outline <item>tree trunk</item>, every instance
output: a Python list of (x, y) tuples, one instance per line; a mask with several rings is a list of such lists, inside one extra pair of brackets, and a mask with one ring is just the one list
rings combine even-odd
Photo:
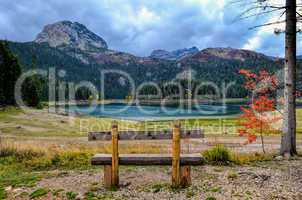
[(280, 154), (282, 155), (286, 154), (293, 155), (297, 154), (296, 147), (296, 96), (295, 98), (296, 92), (296, 21), (297, 23), (296, 14), (296, 0), (286, 0), (286, 18), (285, 41), (285, 69), (284, 82), (285, 86), (284, 91), (284, 114), (283, 131), (282, 135), (281, 144)]
[(261, 125), (260, 132), (261, 136), (260, 134), (261, 140), (262, 148), (264, 155), (266, 153), (265, 150), (264, 142), (263, 131), (263, 124), (262, 126), (263, 123), (261, 119)]

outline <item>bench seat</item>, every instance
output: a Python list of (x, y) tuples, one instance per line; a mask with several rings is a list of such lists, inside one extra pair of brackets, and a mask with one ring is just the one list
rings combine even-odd
[[(172, 166), (172, 158), (171, 154), (119, 154), (119, 165), (168, 165)], [(185, 166), (196, 165), (201, 165), (204, 163), (204, 159), (202, 158), (200, 154), (181, 154), (180, 159), (180, 165)], [(112, 161), (112, 155), (110, 154), (96, 154), (91, 160), (91, 164), (94, 165), (111, 165)]]

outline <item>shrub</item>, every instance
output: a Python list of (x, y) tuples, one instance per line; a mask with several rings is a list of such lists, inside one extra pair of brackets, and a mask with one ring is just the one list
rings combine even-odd
[(38, 109), (42, 110), (44, 108), (44, 104), (42, 104), (41, 102), (36, 105), (36, 109)]
[(0, 157), (7, 157), (15, 155), (16, 151), (16, 149), (11, 147), (1, 147), (0, 150)]
[(27, 168), (33, 170), (46, 170), (60, 168), (72, 168), (70, 169), (79, 168), (86, 168), (90, 166), (90, 159), (93, 153), (88, 151), (60, 151), (48, 152), (48, 153), (40, 151), (35, 150), (30, 148), (24, 149), (20, 149), (16, 147), (12, 146), (4, 146), (0, 148), (0, 163), (13, 164), (17, 163), (21, 164)]
[(275, 160), (274, 159), (275, 154), (271, 153), (269, 153), (265, 154), (256, 152), (254, 153), (249, 153), (233, 154), (232, 157), (232, 161), (236, 164), (240, 165), (247, 164), (255, 162), (259, 162)]
[(46, 155), (42, 157), (35, 158), (25, 161), (24, 162), (25, 166), (31, 169), (36, 170), (57, 169), (55, 168), (73, 169), (78, 168), (78, 169), (82, 168), (86, 168), (90, 166), (90, 165), (89, 161), (92, 155), (92, 154), (86, 152), (82, 152), (64, 151), (62, 152), (57, 152), (53, 154)]
[(16, 159), (17, 160), (21, 162), (24, 161), (33, 159), (34, 158), (41, 157), (45, 154), (42, 152), (37, 151), (30, 149), (18, 149), (14, 147), (8, 146), (4, 146), (0, 148), (0, 157), (15, 157)]
[(24, 162), (25, 166), (33, 170), (43, 170), (50, 169), (52, 167), (52, 163), (50, 158), (46, 156), (44, 157), (40, 157), (25, 161)]
[(89, 166), (89, 160), (92, 155), (91, 153), (83, 152), (74, 152), (70, 151), (72, 152), (64, 152), (56, 153), (51, 159), (52, 165), (57, 167), (72, 168), (78, 168), (85, 167)]
[(231, 154), (229, 150), (225, 147), (221, 145), (218, 145), (213, 148), (205, 151), (202, 154), (206, 162), (213, 164), (220, 165), (225, 165), (230, 163), (231, 161)]
[(76, 198), (78, 195), (79, 194), (74, 192), (70, 191), (72, 192), (68, 192), (67, 191), (66, 196), (68, 200), (72, 200), (76, 199)]

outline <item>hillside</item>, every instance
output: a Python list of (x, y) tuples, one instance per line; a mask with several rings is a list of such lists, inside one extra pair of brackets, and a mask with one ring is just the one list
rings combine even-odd
[[(242, 97), (246, 96), (246, 91), (241, 86), (243, 80), (238, 74), (239, 69), (244, 68), (254, 70), (266, 69), (269, 71), (275, 71), (281, 68), (282, 62), (273, 60), (269, 57), (256, 52), (238, 49), (226, 48), (210, 48), (199, 51), (197, 48), (193, 48), (171, 51), (170, 55), (175, 54), (178, 58), (168, 58), (155, 56), (145, 57), (139, 57), (128, 53), (111, 50), (104, 39), (90, 31), (83, 25), (76, 22), (63, 21), (46, 26), (33, 42), (20, 43), (16, 42), (10, 42), (10, 48), (19, 58), (25, 70), (30, 69), (33, 55), (36, 55), (39, 68), (46, 69), (54, 66), (59, 70), (66, 70), (66, 75), (63, 80), (76, 82), (83, 81), (91, 81), (100, 89), (100, 71), (104, 69), (110, 69), (121, 70), (127, 73), (133, 78), (136, 85), (140, 84), (147, 81), (163, 84), (174, 79), (185, 79), (184, 74), (192, 69), (194, 76), (194, 85), (204, 81), (209, 81), (213, 82), (219, 86), (224, 82), (230, 82), (235, 81), (236, 83), (227, 97)], [(129, 82), (116, 75), (110, 75), (106, 77), (105, 88), (111, 88), (105, 91), (105, 98), (123, 98), (129, 94)], [(164, 94), (168, 95), (172, 88), (165, 90)], [(145, 94), (153, 90), (145, 88)], [(186, 84), (181, 81), (185, 88)], [(205, 88), (204, 92), (209, 90)]]

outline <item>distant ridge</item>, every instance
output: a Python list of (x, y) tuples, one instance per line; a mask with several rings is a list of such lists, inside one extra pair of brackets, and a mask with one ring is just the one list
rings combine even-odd
[(190, 47), (192, 48), (187, 48), (176, 50), (170, 52), (165, 50), (156, 50), (152, 51), (151, 55), (149, 57), (158, 59), (175, 60), (179, 60), (184, 58), (187, 57), (191, 56), (199, 52), (199, 49), (196, 47)]
[[(120, 70), (128, 74), (133, 80), (136, 86), (146, 81), (161, 84), (177, 79), (179, 81), (186, 78), (186, 73), (189, 69), (193, 71), (195, 84), (205, 81), (209, 81), (221, 86), (223, 82), (235, 82), (235, 84), (229, 92), (227, 97), (244, 97), (248, 94), (242, 86), (243, 79), (238, 74), (239, 69), (243, 68), (257, 71), (264, 69), (271, 71), (276, 71), (281, 69), (283, 63), (269, 57), (263, 54), (248, 50), (229, 48), (209, 48), (200, 50), (196, 47), (186, 48), (173, 51), (157, 50), (153, 51), (149, 57), (141, 57), (133, 55), (129, 53), (112, 50), (104, 39), (91, 31), (83, 25), (77, 22), (62, 21), (47, 25), (43, 28), (42, 32), (38, 34), (35, 40), (31, 42), (22, 43), (16, 42), (9, 42), (10, 48), (19, 58), (24, 70), (30, 69), (32, 60), (32, 54), (36, 54), (38, 68), (47, 69), (54, 66), (59, 70), (65, 70), (67, 75), (63, 78), (67, 81), (77, 82), (85, 80), (90, 81), (99, 87), (100, 85), (100, 71), (104, 69), (116, 70)], [(118, 76), (109, 76), (106, 82), (108, 90), (104, 93), (106, 98), (125, 98), (129, 93), (127, 87), (127, 81), (121, 81)]]

